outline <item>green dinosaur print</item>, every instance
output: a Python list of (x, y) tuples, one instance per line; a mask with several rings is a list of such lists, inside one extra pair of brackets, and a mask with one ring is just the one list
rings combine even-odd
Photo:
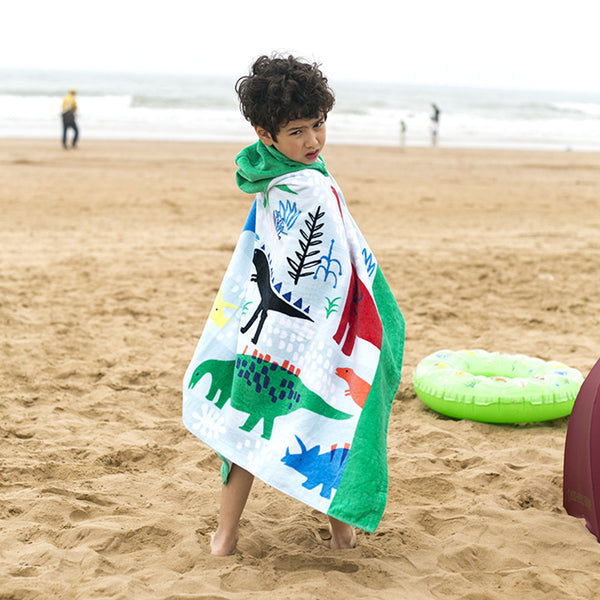
[(211, 374), (211, 383), (210, 388), (206, 396), (207, 400), (214, 401), (218, 391), (220, 394), (219, 398), (215, 406), (221, 410), (230, 397), (233, 379), (235, 361), (224, 361), (212, 359), (203, 362), (197, 367), (192, 375), (188, 388), (193, 389), (197, 383), (201, 380), (204, 375)]
[(215, 406), (221, 410), (229, 399), (233, 408), (250, 415), (240, 429), (250, 432), (264, 419), (262, 438), (269, 440), (272, 434), (275, 419), (299, 409), (309, 410), (324, 417), (338, 420), (351, 419), (352, 415), (335, 409), (303, 384), (298, 375), (298, 371), (288, 365), (287, 361), (282, 365), (272, 362), (266, 357), (241, 354), (231, 361), (208, 360), (201, 363), (192, 374), (189, 385), (190, 390), (208, 373), (211, 377), (211, 385), (206, 397), (210, 401), (214, 401), (218, 391), (220, 394)]

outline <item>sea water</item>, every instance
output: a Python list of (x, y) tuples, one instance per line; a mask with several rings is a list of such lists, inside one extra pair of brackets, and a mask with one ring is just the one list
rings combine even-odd
[[(469, 147), (590, 151), (600, 151), (600, 94), (559, 91), (537, 91), (338, 81), (329, 79), (336, 94), (336, 104), (328, 119), (328, 143), (397, 146), (426, 146), (432, 144), (431, 129), (432, 102), (441, 109), (437, 142), (440, 147)], [(236, 77), (211, 77), (195, 75), (142, 74), (16, 70), (0, 69), (0, 138), (58, 138), (60, 134), (60, 111), (62, 98), (71, 87), (77, 89), (78, 121), (81, 139), (192, 140), (250, 142), (255, 139), (252, 129), (240, 114), (234, 89)], [(401, 134), (401, 122), (405, 123), (405, 134)]]

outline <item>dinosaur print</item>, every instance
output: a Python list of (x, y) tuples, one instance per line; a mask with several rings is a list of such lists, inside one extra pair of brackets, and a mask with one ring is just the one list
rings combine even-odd
[(214, 401), (218, 392), (220, 392), (219, 400), (216, 403), (216, 407), (221, 409), (230, 397), (233, 379), (235, 361), (223, 361), (215, 359), (208, 359), (203, 362), (195, 369), (190, 380), (189, 389), (193, 389), (206, 373), (211, 375), (211, 382), (209, 390), (205, 398), (210, 401)]
[(343, 448), (335, 446), (329, 451), (324, 453), (319, 453), (320, 445), (307, 449), (301, 439), (296, 435), (301, 452), (297, 454), (291, 454), (288, 446), (285, 456), (280, 460), (285, 464), (308, 478), (302, 485), (309, 490), (321, 485), (320, 496), (329, 499), (333, 490), (338, 488), (342, 477), (350, 449), (347, 443)]
[(336, 190), (332, 185), (331, 189), (336, 199), (338, 208), (339, 211), (342, 219), (344, 222), (344, 218), (340, 198)]
[(211, 375), (211, 385), (206, 398), (213, 402), (219, 390), (219, 398), (215, 406), (221, 410), (229, 399), (233, 408), (250, 415), (240, 429), (250, 432), (263, 420), (263, 438), (269, 440), (272, 434), (275, 419), (300, 409), (308, 410), (327, 418), (338, 420), (350, 419), (352, 415), (338, 410), (328, 404), (317, 394), (304, 385), (299, 376), (300, 371), (285, 361), (282, 365), (272, 362), (269, 355), (263, 356), (255, 352), (253, 356), (244, 354), (238, 355), (235, 360), (205, 360), (193, 371), (188, 388), (192, 389), (207, 374)]
[(253, 261), (256, 270), (256, 274), (252, 275), (251, 280), (257, 283), (261, 299), (259, 305), (248, 322), (240, 330), (242, 334), (246, 333), (258, 318), (260, 318), (256, 331), (252, 339), (253, 344), (257, 343), (265, 321), (270, 310), (282, 313), (291, 317), (312, 320), (306, 313), (288, 302), (277, 294), (271, 283), (269, 263), (266, 255), (264, 251), (258, 248), (254, 250)]
[(224, 308), (238, 309), (239, 307), (233, 304), (223, 301), (223, 290), (221, 289), (218, 294), (213, 305), (210, 315), (210, 319), (219, 327), (223, 329), (228, 322), (232, 320), (232, 317), (228, 318), (226, 317), (224, 312)]
[(349, 388), (345, 393), (346, 396), (350, 396), (355, 403), (361, 408), (363, 408), (371, 388), (371, 386), (368, 382), (361, 378), (350, 368), (343, 368), (336, 368), (336, 374), (348, 383)]
[(346, 334), (345, 341), (341, 351), (347, 356), (351, 356), (357, 337), (363, 339), (371, 343), (380, 349), (383, 330), (381, 321), (376, 304), (367, 287), (358, 277), (355, 269), (353, 266), (349, 289), (338, 329), (332, 338), (339, 345)]

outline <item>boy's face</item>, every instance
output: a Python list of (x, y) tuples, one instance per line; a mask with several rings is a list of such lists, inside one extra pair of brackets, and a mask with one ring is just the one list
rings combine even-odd
[(276, 142), (270, 134), (260, 127), (255, 128), (258, 135), (265, 145), (273, 146), (288, 158), (297, 162), (307, 165), (313, 164), (317, 159), (325, 144), (326, 138), (326, 123), (323, 117), (309, 119), (297, 119), (289, 122), (278, 131)]

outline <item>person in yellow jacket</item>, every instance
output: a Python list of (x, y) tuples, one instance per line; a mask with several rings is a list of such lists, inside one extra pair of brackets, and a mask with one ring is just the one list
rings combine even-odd
[(77, 104), (75, 98), (76, 91), (72, 88), (64, 98), (62, 105), (62, 114), (63, 132), (62, 143), (64, 148), (67, 149), (67, 132), (69, 128), (73, 129), (72, 147), (76, 146), (79, 134), (78, 128), (76, 123), (75, 116), (77, 109)]

